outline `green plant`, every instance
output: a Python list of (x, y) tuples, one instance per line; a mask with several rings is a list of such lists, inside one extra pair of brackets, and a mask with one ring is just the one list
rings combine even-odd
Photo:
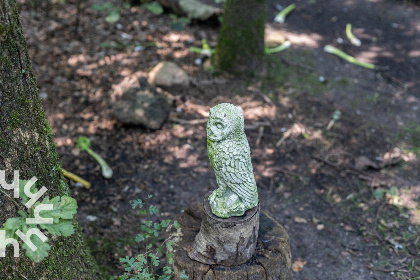
[(164, 10), (160, 3), (153, 1), (154, 2), (146, 3), (142, 4), (141, 7), (142, 8), (146, 9), (153, 13), (153, 14), (158, 15), (162, 14), (164, 11)]
[(184, 29), (185, 25), (189, 24), (191, 21), (192, 20), (186, 17), (178, 17), (178, 16), (174, 14), (170, 14), (171, 22), (170, 24), (172, 28), (173, 28), (177, 31), (181, 31)]
[(202, 48), (192, 47), (190, 47), (190, 51), (201, 54), (202, 56), (211, 57), (214, 52), (214, 49), (211, 49), (209, 45), (206, 40), (207, 39), (202, 39)]
[(116, 6), (110, 2), (106, 2), (102, 4), (96, 4), (92, 5), (92, 9), (94, 10), (101, 11), (106, 11), (108, 14), (104, 21), (106, 21), (112, 24), (117, 22), (120, 19), (121, 15), (122, 9), (127, 9), (130, 7), (129, 3), (125, 2), (122, 5), (122, 7)]
[[(51, 199), (51, 201), (47, 195), (41, 202), (37, 201), (29, 208), (19, 207), (24, 210), (18, 211), (21, 217), (10, 218), (5, 222), (0, 230), (5, 230), (5, 237), (6, 239), (10, 238), (17, 239), (18, 235), (15, 233), (19, 230), (26, 235), (32, 229), (38, 229), (37, 225), (39, 225), (42, 230), (48, 231), (50, 235), (63, 236), (68, 237), (74, 233), (74, 228), (72, 223), (73, 215), (77, 213), (77, 204), (76, 200), (68, 196), (57, 196)], [(26, 252), (26, 256), (30, 258), (33, 261), (37, 262), (41, 261), (48, 256), (48, 251), (50, 247), (46, 240), (41, 240), (37, 234), (37, 238), (29, 238), (36, 247), (35, 252), (30, 248), (26, 242), (21, 246)], [(27, 183), (31, 184), (31, 181), (19, 180), (19, 197), (23, 206), (32, 200), (25, 193), (24, 188)], [(29, 223), (27, 219), (35, 219), (37, 218), (52, 218), (53, 223)], [(52, 209), (46, 210), (43, 209), (36, 215), (35, 211), (38, 206), (42, 206), (38, 210), (49, 204), (52, 205)], [(34, 182), (29, 190), (33, 194), (37, 193), (36, 185)], [(6, 197), (10, 197), (6, 193)]]
[(113, 174), (112, 170), (102, 157), (101, 157), (93, 151), (90, 148), (91, 143), (89, 138), (88, 138), (84, 136), (80, 136), (77, 141), (76, 146), (78, 148), (83, 151), (85, 151), (93, 157), (100, 165), (102, 169), (102, 173), (103, 177), (107, 178), (111, 178)]
[[(126, 271), (123, 275), (118, 277), (117, 280), (133, 279), (150, 280), (154, 279), (163, 280), (169, 280), (173, 273), (171, 266), (174, 262), (173, 255), (173, 246), (179, 239), (181, 235), (180, 224), (176, 221), (164, 220), (159, 223), (153, 222), (150, 219), (150, 215), (155, 215), (160, 211), (153, 205), (151, 205), (147, 208), (144, 201), (141, 199), (133, 200), (132, 207), (133, 209), (138, 208), (137, 212), (142, 215), (146, 215), (147, 219), (141, 226), (141, 233), (137, 235), (135, 241), (144, 246), (144, 252), (139, 254), (135, 257), (126, 257), (120, 259)], [(155, 246), (151, 243), (151, 239), (159, 237), (159, 233), (166, 227), (166, 232), (170, 232), (174, 228), (177, 230), (168, 237), (159, 245)], [(161, 261), (159, 255), (165, 252), (167, 260), (163, 269), (163, 274), (159, 276), (155, 274), (155, 269), (160, 265)], [(188, 277), (183, 270), (177, 279), (188, 279)], [(151, 198), (153, 195), (149, 195), (146, 200)]]

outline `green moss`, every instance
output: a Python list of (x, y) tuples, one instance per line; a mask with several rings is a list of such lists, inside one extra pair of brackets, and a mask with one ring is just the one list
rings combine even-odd
[[(20, 179), (28, 179), (34, 176), (38, 178), (37, 185), (47, 187), (49, 197), (68, 194), (68, 187), (64, 180), (61, 170), (59, 160), (52, 137), (52, 132), (45, 115), (38, 94), (37, 84), (32, 69), (21, 27), (15, 0), (7, 0), (2, 2), (2, 12), (0, 16), (0, 76), (0, 90), (2, 94), (1, 107), (5, 118), (0, 118), (0, 136), (1, 158), (8, 158), (7, 167), (4, 161), (0, 159), (0, 170), (6, 170), (6, 174), (12, 175), (14, 170), (20, 170)], [(99, 272), (98, 268), (88, 249), (85, 245), (85, 241), (78, 223), (74, 219), (75, 233), (70, 237), (64, 237), (52, 238), (49, 242), (51, 248), (48, 259), (39, 263), (33, 263), (27, 257), (14, 258), (10, 245), (6, 257), (0, 261), (0, 271), (2, 271), (2, 279), (106, 279)], [(6, 200), (6, 205), (0, 213), (0, 220), (4, 221), (9, 218), (17, 216), (16, 210), (12, 203)]]
[(221, 28), (213, 60), (213, 63), (221, 70), (239, 74), (247, 72), (251, 74), (262, 69), (252, 69), (264, 63), (264, 35), (266, 16), (266, 4), (264, 0), (249, 0), (245, 1), (235, 0), (227, 0), (224, 7), (225, 11), (224, 19)]

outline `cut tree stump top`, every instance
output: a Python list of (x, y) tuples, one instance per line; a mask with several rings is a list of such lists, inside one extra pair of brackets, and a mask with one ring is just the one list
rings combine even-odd
[(194, 260), (190, 259), (187, 254), (190, 250), (196, 236), (200, 230), (201, 221), (204, 214), (202, 203), (197, 203), (185, 210), (177, 219), (180, 224), (183, 235), (181, 241), (177, 244), (174, 256), (174, 269), (175, 275), (179, 275), (184, 269), (190, 280), (206, 279), (204, 280), (258, 280), (262, 279), (273, 280), (293, 280), (291, 268), (291, 256), (289, 242), (287, 233), (284, 228), (265, 212), (261, 211), (260, 217), (259, 236), (255, 253), (249, 261), (241, 265), (228, 267), (220, 265), (207, 265)]

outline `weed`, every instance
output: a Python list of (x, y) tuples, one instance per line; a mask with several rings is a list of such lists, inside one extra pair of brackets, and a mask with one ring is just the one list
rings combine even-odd
[[(169, 280), (173, 273), (172, 269), (169, 265), (174, 264), (173, 253), (173, 247), (176, 242), (179, 241), (181, 235), (179, 223), (176, 221), (164, 220), (159, 223), (153, 223), (150, 219), (150, 215), (155, 215), (160, 211), (153, 205), (147, 207), (142, 199), (133, 200), (132, 209), (138, 208), (137, 212), (142, 215), (146, 215), (147, 219), (141, 227), (141, 233), (136, 236), (135, 241), (144, 246), (144, 252), (139, 254), (135, 257), (129, 257), (121, 258), (119, 262), (122, 262), (126, 272), (122, 276), (118, 277), (119, 280), (134, 279), (139, 279), (150, 280), (154, 279), (163, 280)], [(168, 233), (173, 228), (177, 229), (175, 233), (173, 233), (158, 246), (152, 244), (152, 239), (158, 237), (160, 231), (165, 228)], [(164, 253), (164, 246), (167, 261), (163, 269), (163, 275), (159, 276), (155, 274), (155, 270), (160, 264), (161, 260), (159, 256), (160, 254)], [(188, 279), (188, 277), (183, 270), (177, 279)], [(153, 196), (149, 195), (146, 200), (151, 198)]]

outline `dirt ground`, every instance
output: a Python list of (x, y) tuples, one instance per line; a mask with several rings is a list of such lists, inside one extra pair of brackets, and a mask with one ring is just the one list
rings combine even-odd
[[(180, 124), (168, 120), (160, 130), (152, 131), (142, 127), (124, 126), (116, 120), (112, 112), (112, 105), (122, 88), (142, 78), (159, 62), (165, 60), (174, 61), (189, 73), (194, 82), (188, 87), (167, 89), (175, 98), (172, 115), (184, 120), (206, 119), (209, 108), (223, 102), (235, 103), (244, 110), (245, 123), (252, 127), (246, 130), (259, 192), (261, 208), (285, 227), (289, 235), (296, 279), (420, 279), (420, 164), (418, 156), (420, 151), (420, 8), (417, 1), (308, 0), (295, 2), (296, 7), (283, 24), (273, 22), (279, 5), (288, 6), (292, 1), (269, 1), (267, 20), (267, 33), (293, 42), (290, 49), (267, 57), (267, 77), (250, 79), (212, 73), (193, 63), (199, 55), (188, 50), (190, 46), (201, 47), (201, 40), (206, 39), (213, 48), (216, 44), (218, 28), (217, 22), (192, 22), (179, 31), (174, 30), (169, 14), (157, 15), (137, 7), (123, 9), (118, 25), (105, 22), (106, 12), (93, 10), (92, 5), (101, 1), (82, 1), (79, 23), (76, 29), (76, 1), (67, 1), (63, 4), (40, 1), (20, 0), (19, 5), (21, 18), (40, 92), (64, 168), (90, 181), (92, 186), (88, 191), (70, 182), (73, 197), (79, 202), (78, 218), (100, 265), (114, 277), (123, 273), (119, 258), (140, 253), (134, 238), (139, 231), (142, 220), (131, 208), (131, 200), (153, 194), (152, 202), (160, 209), (161, 218), (173, 218), (190, 204), (201, 201), (205, 193), (217, 187), (207, 156), (205, 124)], [(91, 138), (93, 150), (102, 155), (114, 170), (113, 179), (104, 179), (96, 162), (88, 155), (74, 148), (74, 141), (80, 134)], [(361, 60), (379, 65), (379, 70), (366, 69), (349, 63), (322, 50), (329, 43)], [(363, 42), (360, 47), (351, 45), (344, 34), (347, 22), (353, 24), (353, 33)], [(335, 110), (341, 112), (341, 117), (327, 130)], [(258, 122), (269, 123), (263, 130), (258, 127)], [(387, 161), (392, 151), (395, 156), (393, 160)]]

